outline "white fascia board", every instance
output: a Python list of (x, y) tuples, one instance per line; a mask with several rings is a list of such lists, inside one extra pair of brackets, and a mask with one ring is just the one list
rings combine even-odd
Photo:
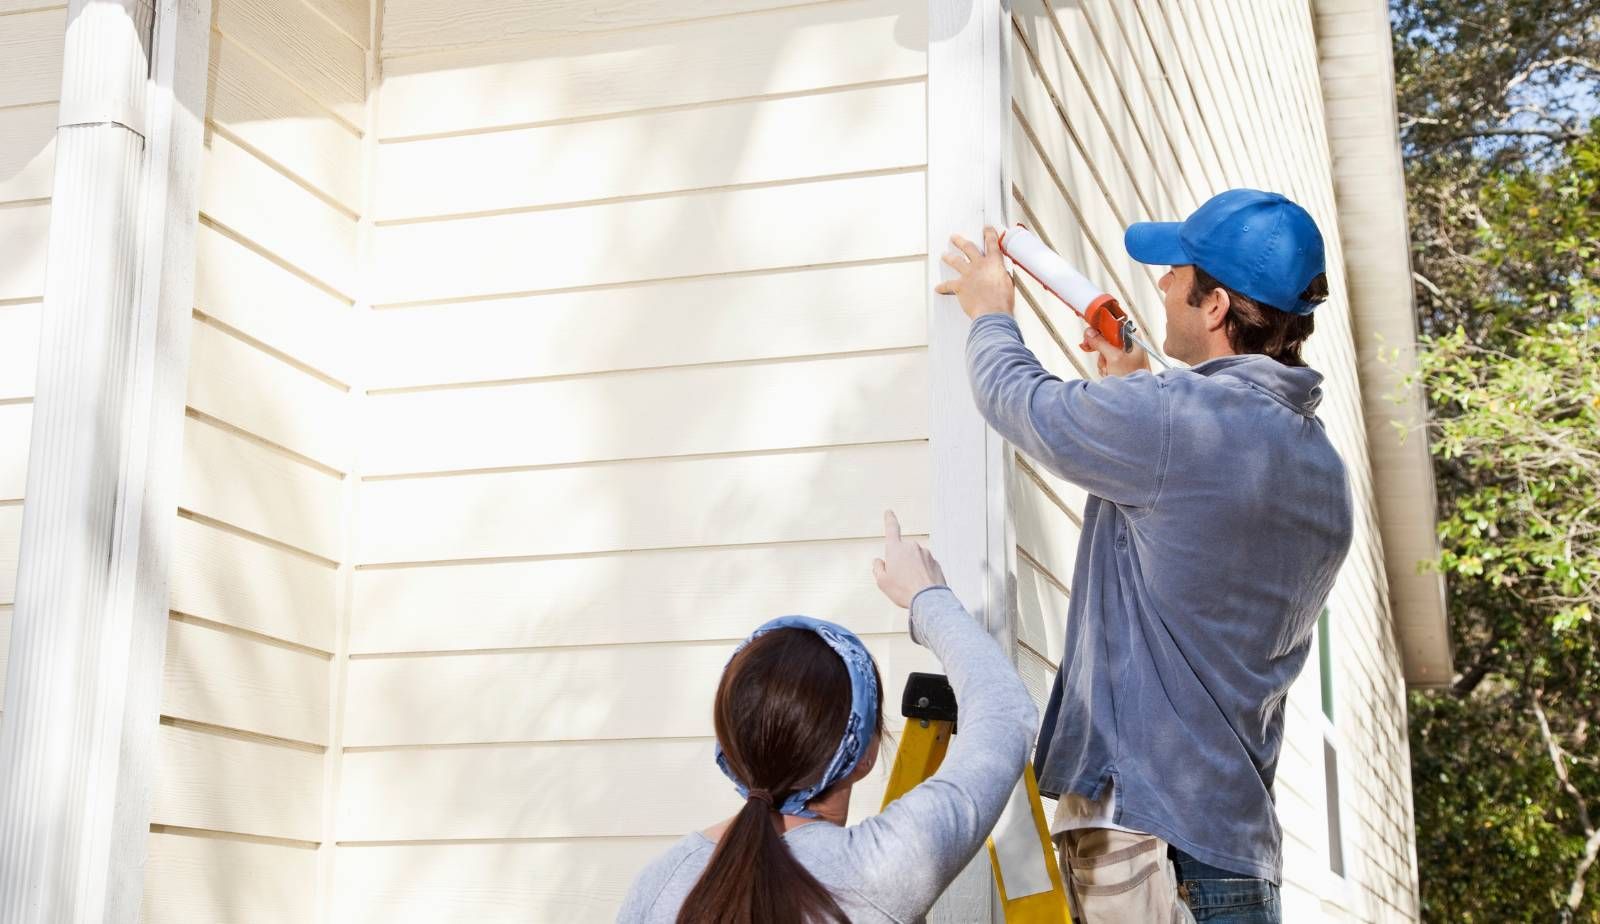
[[(1349, 103), (1352, 94), (1362, 97), (1360, 107), (1341, 106), (1342, 118), (1326, 121), (1349, 288), (1350, 306), (1393, 624), (1406, 681), (1411, 687), (1433, 687), (1450, 684), (1454, 672), (1443, 576), (1420, 565), (1438, 557), (1436, 494), (1426, 433), (1420, 428), (1427, 412), (1423, 394), (1413, 387), (1397, 402), (1403, 379), (1416, 369), (1417, 338), (1402, 160), (1398, 136), (1389, 18), (1385, 0), (1313, 0), (1319, 37), (1336, 33), (1340, 57), (1348, 58), (1352, 44), (1364, 40), (1372, 67), (1360, 76), (1323, 75), (1323, 95)], [(1409, 428), (1403, 439), (1396, 424)]]

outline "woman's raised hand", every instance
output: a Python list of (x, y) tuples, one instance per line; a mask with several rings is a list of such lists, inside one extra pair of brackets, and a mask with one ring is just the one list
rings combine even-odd
[(900, 525), (893, 511), (889, 510), (884, 513), (885, 541), (885, 557), (873, 561), (873, 572), (879, 589), (897, 606), (907, 609), (914, 595), (926, 587), (945, 584), (945, 578), (938, 563), (931, 553), (917, 542), (902, 539)]

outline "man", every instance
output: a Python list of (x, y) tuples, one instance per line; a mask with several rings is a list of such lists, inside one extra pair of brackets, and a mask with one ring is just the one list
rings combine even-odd
[(1300, 358), (1316, 305), (1326, 298), (1323, 239), (1308, 213), (1281, 195), (1237, 188), (1214, 197), (1183, 222), (1134, 224), (1124, 241), (1134, 260), (1172, 267), (1160, 280), (1166, 318), (1165, 353), (1191, 366), (1151, 375), (1144, 352), (1123, 353), (1090, 329), (1081, 347), (1096, 353), (1101, 380), (1065, 382), (1047, 373), (1024, 345), (1013, 315), (1013, 289), (993, 229), (985, 229), (985, 252), (956, 236), (959, 253), (943, 258), (961, 275), (936, 289), (956, 296), (969, 318), (968, 364), (977, 407), (999, 434), (1040, 464), (1089, 492), (1070, 599), (1065, 648), (1034, 756), (1041, 791), (1061, 798), (1052, 827), (1081, 920), (1091, 923), (1188, 921), (1191, 910), (1210, 922), (1279, 922), (1280, 836), (1271, 790), (1282, 741), (1284, 696), (1307, 658), (1319, 614), (1351, 542), (1351, 509), (1344, 467), (1315, 415), (1322, 377)]

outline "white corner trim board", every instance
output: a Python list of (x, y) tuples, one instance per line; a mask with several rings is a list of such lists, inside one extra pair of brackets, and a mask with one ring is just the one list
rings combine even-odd
[[(953, 297), (932, 294), (934, 283), (952, 274), (940, 261), (954, 232), (981, 243), (983, 226), (1005, 227), (1003, 180), (1007, 131), (1009, 0), (928, 0), (928, 76), (927, 280), (930, 397), (930, 446), (933, 468), (931, 544), (950, 586), (1008, 652), (1014, 652), (1014, 621), (1007, 584), (1012, 552), (1006, 495), (1008, 453), (1003, 441), (988, 428), (975, 407), (966, 375), (965, 346), (969, 323)], [(998, 908), (994, 907), (987, 852), (982, 850), (934, 907), (929, 921), (998, 921)]]
[(204, 0), (72, 0), (67, 10), (60, 112), (37, 382), (3, 722), (0, 726), (0, 920), (17, 924), (139, 919), (167, 614), (167, 578), (186, 373), (210, 10)]
[(1007, 11), (1002, 0), (930, 0), (928, 115), (928, 329), (931, 408), (930, 423), (934, 470), (932, 544), (953, 590), (1010, 651), (1010, 620), (1006, 610), (1007, 537), (1004, 442), (988, 428), (974, 405), (966, 374), (965, 345), (970, 324), (954, 297), (932, 294), (934, 282), (954, 275), (941, 261), (953, 232), (981, 243), (983, 226), (1004, 227), (1003, 168), (1007, 118), (1003, 56)]

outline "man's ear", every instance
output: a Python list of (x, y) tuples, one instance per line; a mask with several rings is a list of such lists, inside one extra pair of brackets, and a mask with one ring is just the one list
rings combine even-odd
[(1229, 292), (1220, 286), (1208, 293), (1201, 306), (1205, 317), (1206, 328), (1208, 332), (1219, 330), (1223, 327), (1231, 303)]

